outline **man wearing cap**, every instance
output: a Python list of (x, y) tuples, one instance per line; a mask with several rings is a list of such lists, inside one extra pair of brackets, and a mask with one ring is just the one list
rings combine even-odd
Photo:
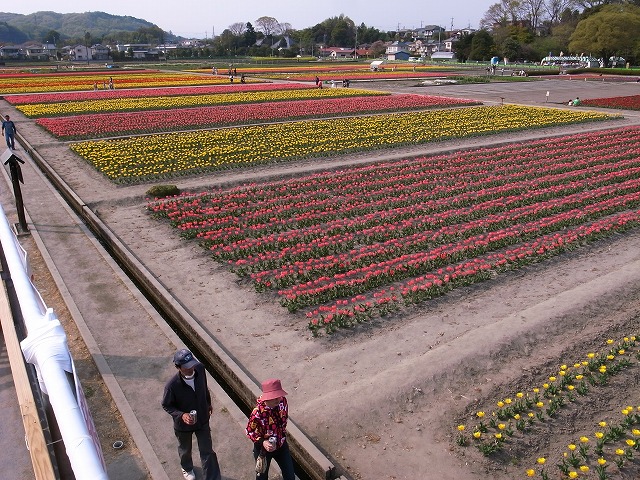
[(295, 476), (292, 458), (286, 440), (286, 429), (288, 417), (288, 406), (286, 398), (287, 392), (282, 389), (281, 381), (277, 379), (269, 379), (262, 382), (262, 394), (257, 400), (257, 404), (250, 415), (246, 429), (246, 436), (255, 443), (253, 451), (255, 461), (260, 456), (264, 456), (266, 461), (266, 469), (263, 473), (256, 472), (256, 480), (267, 480), (271, 459), (275, 459), (281, 470), (283, 480), (294, 480)]
[[(162, 408), (173, 417), (174, 432), (178, 440), (178, 451), (183, 475), (186, 480), (195, 480), (196, 476), (193, 470), (192, 451), (192, 436), (194, 432), (198, 443), (204, 479), (209, 480), (221, 480), (220, 470), (216, 454), (212, 447), (211, 432), (209, 422), (213, 409), (204, 366), (198, 362), (190, 351), (186, 349), (180, 349), (174, 355), (174, 364), (178, 371), (166, 384), (162, 401)], [(189, 412), (196, 411), (195, 417)]]

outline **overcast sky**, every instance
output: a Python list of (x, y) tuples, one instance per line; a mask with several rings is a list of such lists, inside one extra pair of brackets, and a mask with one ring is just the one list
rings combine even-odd
[(398, 28), (414, 28), (426, 25), (437, 25), (450, 29), (452, 22), (454, 28), (472, 27), (477, 29), (480, 20), (489, 7), (499, 0), (448, 0), (436, 2), (409, 1), (398, 4), (388, 0), (322, 0), (314, 2), (299, 0), (239, 0), (107, 0), (103, 2), (79, 2), (75, 0), (20, 0), (0, 5), (0, 11), (27, 14), (43, 11), (53, 11), (59, 13), (81, 13), (89, 11), (102, 11), (110, 14), (131, 16), (154, 23), (162, 29), (184, 37), (210, 38), (212, 34), (219, 35), (231, 24), (238, 22), (255, 24), (256, 19), (263, 16), (270, 16), (282, 23), (290, 23), (295, 30), (310, 27), (328, 18), (343, 14), (359, 25), (364, 22), (368, 26), (384, 31), (394, 30)]

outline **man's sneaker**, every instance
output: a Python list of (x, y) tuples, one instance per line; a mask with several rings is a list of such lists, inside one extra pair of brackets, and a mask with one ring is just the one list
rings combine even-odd
[(183, 469), (182, 468), (182, 473), (185, 479), (188, 480), (196, 480), (196, 477), (194, 471), (192, 470), (188, 472)]

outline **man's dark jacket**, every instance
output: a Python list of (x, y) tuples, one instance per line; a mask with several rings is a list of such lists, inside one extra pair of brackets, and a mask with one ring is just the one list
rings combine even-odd
[[(173, 417), (174, 425), (174, 429), (178, 431), (192, 431), (207, 427), (209, 422), (209, 409), (211, 405), (211, 397), (207, 384), (206, 373), (202, 364), (195, 365), (195, 391), (187, 384), (179, 372), (167, 382), (164, 391), (162, 402), (163, 409)], [(195, 425), (188, 425), (182, 421), (182, 414), (190, 412), (192, 410), (197, 410), (197, 421)]]

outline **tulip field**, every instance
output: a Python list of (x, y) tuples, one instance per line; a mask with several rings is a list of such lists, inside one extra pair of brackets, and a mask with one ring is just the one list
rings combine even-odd
[(586, 106), (632, 110), (640, 110), (640, 95), (634, 95), (630, 96), (612, 97), (581, 100), (581, 103)]
[[(368, 63), (357, 64), (336, 62), (328, 62), (319, 65), (281, 66), (268, 67), (264, 66), (242, 66), (242, 73), (250, 75), (256, 75), (262, 78), (281, 80), (290, 80), (312, 82), (317, 78), (326, 82), (334, 81), (339, 82), (345, 79), (354, 80), (372, 80), (391, 79), (440, 77), (456, 75), (450, 68), (430, 65), (406, 63), (401, 63), (390, 65), (383, 65), (376, 71), (372, 71)], [(200, 69), (193, 71), (209, 72), (209, 70)], [(460, 69), (465, 67), (456, 67)]]
[(42, 103), (23, 105), (15, 107), (28, 117), (35, 117), (69, 115), (86, 113), (103, 112), (130, 111), (193, 107), (209, 105), (219, 105), (249, 102), (253, 103), (271, 101), (287, 101), (316, 98), (338, 98), (356, 96), (379, 96), (388, 94), (367, 90), (345, 89), (340, 88), (318, 89), (303, 88), (266, 91), (236, 91), (189, 95), (173, 96), (135, 97), (71, 101), (56, 103)]
[(57, 137), (75, 140), (129, 134), (135, 134), (203, 128), (214, 128), (230, 125), (249, 124), (307, 118), (319, 118), (339, 115), (397, 111), (444, 107), (471, 105), (480, 103), (474, 101), (433, 96), (399, 94), (380, 96), (349, 96), (341, 98), (331, 98), (277, 102), (251, 103), (204, 107), (93, 114), (40, 118), (35, 122)]
[(556, 109), (503, 105), (396, 114), (385, 114), (324, 120), (302, 121), (253, 126), (136, 137), (116, 140), (95, 140), (71, 144), (70, 148), (114, 182), (129, 183), (160, 178), (283, 161), (406, 145), (412, 145), (456, 137), (464, 137), (523, 129), (609, 119), (608, 115), (585, 111), (568, 112)]
[[(316, 88), (314, 78), (330, 81), (445, 76), (450, 72), (408, 63), (374, 73), (364, 64), (300, 61), (297, 65), (238, 67), (253, 83), (241, 84), (207, 70), (177, 73), (121, 69), (50, 74), (0, 75), (0, 94), (17, 124), (25, 154), (29, 143), (186, 310), (252, 375), (286, 375), (306, 430), (351, 476), (412, 478), (426, 469), (431, 477), (509, 480), (520, 478), (638, 479), (640, 424), (637, 381), (640, 347), (637, 339), (640, 225), (640, 128), (636, 117), (601, 108), (638, 109), (638, 96), (586, 99), (579, 108), (535, 101), (531, 89), (501, 89), (501, 84), (460, 86), (470, 99), (423, 95), (416, 82), (383, 83), (391, 92), (374, 91), (376, 83), (351, 83), (369, 88)], [(571, 96), (594, 97), (606, 90), (575, 81)], [(135, 328), (144, 335), (144, 323), (123, 324), (122, 333)], [(116, 90), (101, 88), (112, 74)], [(68, 284), (84, 293), (80, 277)], [(182, 191), (180, 195), (158, 198), (165, 191)], [(96, 298), (100, 305), (122, 297)], [(605, 93), (628, 92), (628, 84)], [(92, 332), (107, 335), (98, 322)], [(70, 263), (63, 274), (76, 274)]]
[(430, 299), (456, 287), (487, 279), (504, 270), (516, 268), (576, 247), (585, 242), (639, 225), (640, 214), (640, 128), (628, 128), (510, 146), (483, 149), (433, 157), (426, 157), (320, 173), (295, 179), (182, 196), (150, 202), (148, 209), (158, 216), (167, 219), (187, 238), (197, 239), (218, 261), (227, 262), (239, 276), (250, 278), (258, 291), (270, 293), (291, 312), (305, 312), (310, 329), (316, 334), (323, 329), (328, 333)]
[(125, 88), (146, 88), (151, 87), (228, 84), (229, 80), (225, 77), (148, 71), (113, 70), (92, 73), (88, 72), (62, 72), (47, 74), (10, 74), (0, 75), (0, 94), (9, 94), (43, 92), (55, 92), (77, 90), (93, 90), (96, 83), (99, 89), (106, 90), (109, 79), (113, 77), (113, 82), (116, 89)]
[(189, 95), (206, 95), (222, 93), (231, 93), (278, 90), (295, 90), (315, 88), (311, 85), (305, 85), (298, 83), (279, 84), (267, 83), (237, 84), (185, 87), (156, 87), (141, 89), (82, 91), (11, 95), (3, 97), (7, 102), (13, 105), (56, 103), (74, 101), (86, 101), (97, 100), (152, 97), (163, 97)]

